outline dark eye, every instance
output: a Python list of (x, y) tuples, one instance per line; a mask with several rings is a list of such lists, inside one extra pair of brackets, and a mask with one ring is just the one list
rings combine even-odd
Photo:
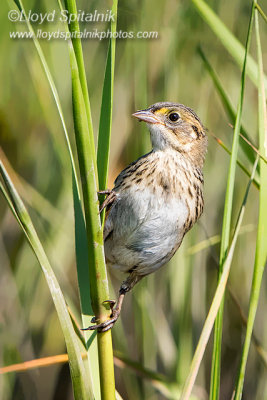
[(170, 113), (168, 117), (171, 122), (175, 122), (178, 121), (178, 120), (180, 117), (178, 113), (174, 112)]

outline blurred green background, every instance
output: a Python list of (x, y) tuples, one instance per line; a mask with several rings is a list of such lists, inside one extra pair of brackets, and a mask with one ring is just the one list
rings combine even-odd
[[(132, 113), (158, 101), (171, 101), (183, 103), (195, 110), (210, 133), (213, 133), (231, 147), (233, 129), (210, 77), (197, 50), (200, 45), (219, 77), (235, 108), (237, 104), (240, 88), (241, 70), (198, 13), (192, 1), (176, 1), (120, 0), (118, 7), (118, 30), (158, 32), (158, 39), (117, 39), (114, 90), (114, 106), (110, 161), (109, 188), (122, 168), (139, 156), (150, 150), (149, 134), (145, 126), (132, 118)], [(3, 1), (0, 13), (0, 78), (1, 84), (0, 107), (0, 141), (3, 153), (11, 165), (9, 172), (28, 208), (68, 303), (79, 321), (79, 303), (75, 262), (73, 207), (70, 164), (61, 124), (49, 86), (32, 41), (28, 39), (10, 39), (9, 32), (26, 30), (25, 23), (14, 23), (8, 20), (8, 10), (16, 8), (12, 1)], [(206, 239), (220, 235), (229, 156), (210, 135), (209, 146), (204, 170), (205, 182), (205, 209), (201, 220), (186, 237), (180, 250), (169, 264), (145, 279), (127, 297), (121, 318), (113, 330), (114, 349), (130, 359), (138, 362), (144, 367), (164, 374), (173, 382), (183, 385), (216, 285), (219, 254), (219, 238), (213, 246)], [(0, 366), (63, 353), (65, 349), (63, 337), (47, 286), (35, 259), (18, 225), (2, 197), (0, 204)], [(0, 398), (4, 400), (13, 399), (72, 399), (72, 393), (68, 365), (59, 365), (0, 377)], [(238, 241), (229, 281), (229, 285), (243, 311), (247, 313), (253, 269), (258, 211), (257, 188), (251, 187), (241, 234)], [(227, 291), (224, 319), (222, 354), (221, 399), (230, 399), (239, 363), (244, 333), (240, 311)], [(67, 42), (63, 40), (40, 41), (56, 83), (71, 139), (74, 144), (71, 97), (71, 83)], [(97, 134), (108, 40), (87, 39), (83, 41), (83, 45), (95, 135)], [(131, 369), (116, 358), (116, 387), (124, 399), (146, 399), (153, 400), (170, 398), (149, 379), (143, 379), (142, 372)], [(247, 0), (216, 0), (207, 2), (229, 29), (245, 45), (251, 2)], [(250, 350), (243, 399), (267, 399), (266, 367), (252, 344)], [(247, 78), (242, 123), (257, 146), (257, 89)], [(201, 399), (205, 399), (209, 390), (212, 344), (210, 339), (198, 376), (194, 394)], [(265, 275), (254, 331), (263, 347), (267, 348), (266, 299), (266, 279)], [(238, 167), (236, 177), (233, 222), (237, 217), (248, 179)], [(54, 11), (59, 14), (57, 1), (34, 1), (24, 0), (25, 9), (40, 13)], [(104, 12), (112, 6), (110, 1), (78, 1), (77, 8), (89, 12)], [(267, 25), (260, 21), (264, 65), (267, 59)], [(81, 23), (81, 30), (108, 30), (108, 23)], [(39, 25), (34, 24), (34, 28), (52, 31), (64, 28), (57, 22)], [(251, 172), (251, 166), (241, 150), (238, 156)], [(121, 278), (112, 274), (111, 279), (117, 292)], [(251, 55), (256, 56), (255, 38), (253, 33)]]

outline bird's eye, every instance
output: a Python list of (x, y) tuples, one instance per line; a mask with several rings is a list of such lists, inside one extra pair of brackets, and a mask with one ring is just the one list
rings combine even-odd
[(180, 117), (178, 113), (174, 112), (170, 113), (168, 117), (171, 122), (177, 122)]

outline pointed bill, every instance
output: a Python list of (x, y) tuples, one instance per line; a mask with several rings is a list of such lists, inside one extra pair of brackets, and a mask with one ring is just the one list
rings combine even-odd
[(155, 124), (160, 123), (160, 122), (153, 113), (149, 110), (141, 110), (131, 114), (136, 118), (140, 120), (138, 121), (143, 121), (150, 124)]

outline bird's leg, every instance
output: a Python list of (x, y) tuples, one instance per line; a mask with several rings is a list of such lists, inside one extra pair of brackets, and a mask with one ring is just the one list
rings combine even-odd
[[(98, 330), (98, 332), (103, 332), (107, 331), (112, 328), (115, 323), (119, 317), (120, 315), (121, 310), (123, 301), (126, 293), (131, 290), (136, 283), (143, 277), (139, 276), (132, 272), (129, 276), (122, 284), (119, 291), (119, 295), (117, 303), (115, 307), (114, 308), (115, 302), (111, 300), (104, 301), (106, 302), (103, 303), (109, 303), (112, 311), (110, 318), (102, 323), (96, 325), (90, 326), (87, 328), (81, 330)], [(96, 322), (96, 318), (94, 316), (91, 321), (92, 323)]]
[(115, 200), (117, 195), (116, 194), (113, 190), (104, 190), (102, 191), (98, 191), (98, 194), (103, 195), (107, 195), (106, 199), (105, 199), (100, 208), (99, 213), (100, 214), (104, 209), (106, 207), (110, 204)]

